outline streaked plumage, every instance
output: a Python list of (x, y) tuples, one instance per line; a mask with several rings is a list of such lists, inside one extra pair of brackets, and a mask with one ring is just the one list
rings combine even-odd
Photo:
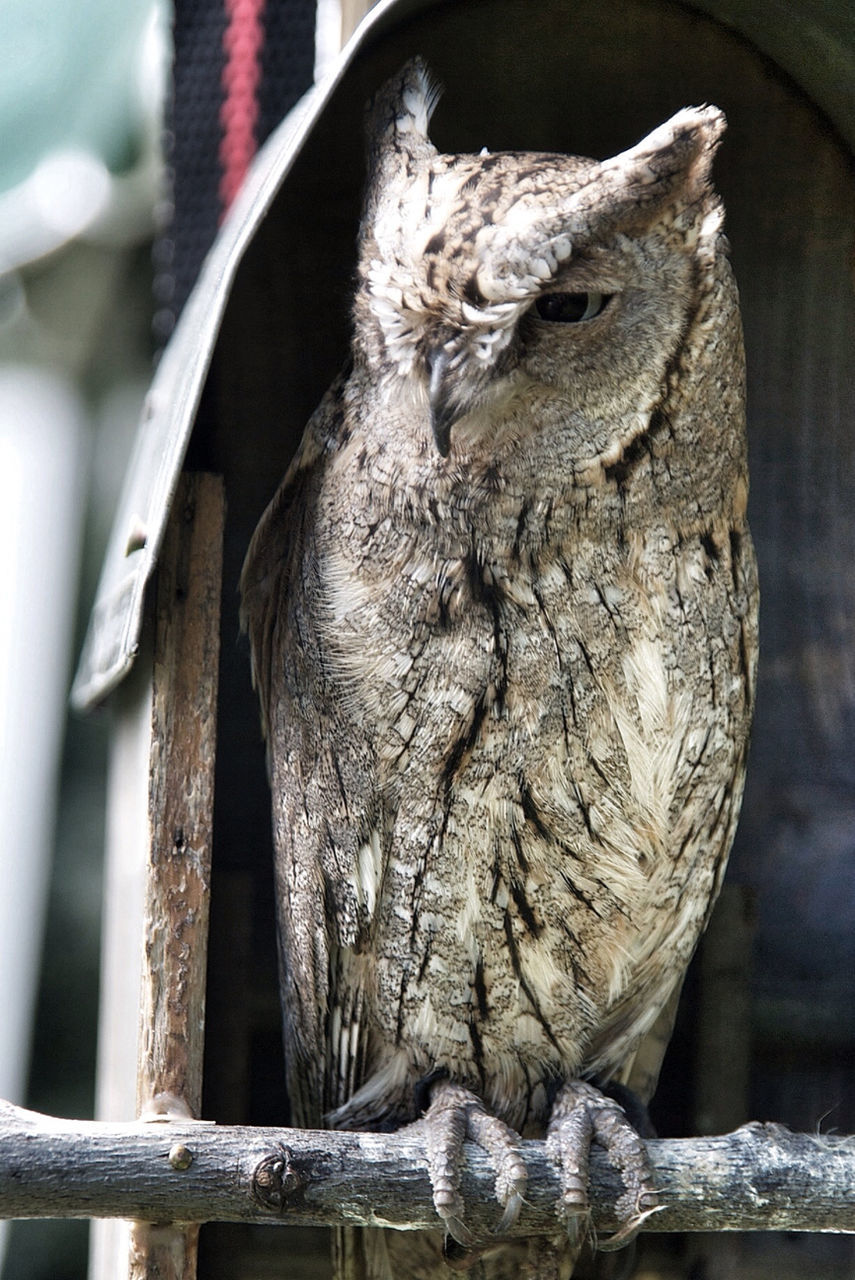
[[(416, 1118), (416, 1084), (436, 1071), (475, 1092), (493, 1115), (528, 1135), (544, 1134), (556, 1081), (627, 1076), (637, 1046), (680, 981), (721, 882), (741, 799), (756, 659), (756, 573), (748, 529), (743, 364), (738, 304), (708, 170), (724, 124), (714, 107), (683, 111), (631, 150), (607, 162), (527, 153), (439, 155), (426, 136), (434, 92), (416, 61), (379, 93), (370, 123), (370, 172), (360, 244), (352, 362), (311, 419), (299, 452), (256, 532), (243, 573), (244, 613), (269, 745), (290, 1094), (300, 1124), (391, 1128)], [(373, 1241), (367, 1275), (384, 1275), (386, 1243)]]

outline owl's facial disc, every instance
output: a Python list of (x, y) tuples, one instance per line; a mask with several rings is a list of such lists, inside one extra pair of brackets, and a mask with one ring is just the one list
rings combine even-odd
[(534, 303), (534, 309), (540, 319), (551, 323), (576, 324), (595, 318), (605, 309), (613, 295), (595, 290), (581, 292), (554, 292), (542, 294)]
[[(514, 340), (516, 325), (493, 332), (491, 342), (485, 345), (485, 340), (462, 349), (452, 340), (438, 341), (428, 347), (424, 357), (431, 428), (438, 452), (444, 459), (450, 452), (452, 430), (456, 422), (490, 398), (490, 390), (497, 394), (507, 383), (507, 375), (516, 363)], [(582, 292), (544, 292), (521, 314), (519, 319), (530, 311), (542, 324), (561, 327), (580, 326), (596, 320), (612, 301), (614, 294), (592, 289)]]

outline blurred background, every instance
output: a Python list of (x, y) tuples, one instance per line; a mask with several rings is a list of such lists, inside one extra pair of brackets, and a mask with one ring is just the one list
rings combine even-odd
[[(1, 0), (3, 58), (0, 68), (0, 451), (0, 975), (0, 1097), (70, 1118), (91, 1116), (94, 1092), (107, 716), (67, 717), (67, 689), (92, 603), (105, 544), (153, 359), (152, 243), (158, 220), (164, 220), (161, 126), (168, 61), (168, 16), (161, 0)], [(0, 1244), (4, 1280), (77, 1280), (85, 1274), (87, 1223), (21, 1221), (4, 1228)]]
[[(68, 690), (94, 600), (104, 552), (145, 396), (162, 343), (168, 338), (228, 201), (219, 187), (222, 123), (215, 108), (224, 75), (224, 30), (240, 3), (192, 0), (0, 0), (3, 55), (0, 64), (0, 461), (0, 1047), (0, 1097), (58, 1116), (90, 1118), (94, 1111), (109, 708), (84, 716), (68, 715)], [(343, 27), (340, 0), (286, 0), (269, 6), (266, 76), (270, 81), (252, 142), (262, 139), (338, 52)], [(39, 1220), (0, 1224), (1, 1280), (81, 1280), (87, 1269), (87, 1222)]]

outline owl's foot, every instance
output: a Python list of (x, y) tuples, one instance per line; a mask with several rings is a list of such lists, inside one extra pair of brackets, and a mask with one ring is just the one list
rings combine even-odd
[(464, 1208), (460, 1188), (463, 1166), (463, 1144), (468, 1139), (481, 1147), (491, 1158), (496, 1174), (496, 1197), (505, 1210), (496, 1230), (501, 1233), (514, 1224), (520, 1212), (527, 1175), (520, 1151), (518, 1135), (500, 1120), (489, 1114), (478, 1097), (468, 1090), (446, 1079), (438, 1079), (430, 1085), (430, 1101), (424, 1116), (415, 1124), (425, 1133), (425, 1148), (435, 1207), (452, 1238), (465, 1247), (473, 1244), (472, 1234), (463, 1222)]
[(598, 1244), (601, 1249), (619, 1249), (634, 1237), (645, 1220), (661, 1207), (643, 1142), (618, 1103), (584, 1081), (571, 1081), (561, 1086), (552, 1108), (547, 1134), (547, 1148), (560, 1173), (562, 1192), (557, 1208), (571, 1238), (575, 1240), (586, 1225), (589, 1208), (587, 1187), (590, 1148), (593, 1142), (604, 1149), (610, 1162), (620, 1173), (625, 1189), (615, 1206), (622, 1227), (605, 1242)]

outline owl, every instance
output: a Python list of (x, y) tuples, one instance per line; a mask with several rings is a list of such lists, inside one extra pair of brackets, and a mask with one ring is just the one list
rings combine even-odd
[[(588, 1148), (598, 1143), (621, 1172), (627, 1236), (657, 1204), (643, 1145), (619, 1103), (601, 1087), (629, 1079), (636, 1050), (679, 985), (721, 883), (742, 797), (758, 642), (756, 568), (748, 527), (743, 353), (738, 301), (709, 168), (726, 124), (717, 108), (684, 109), (629, 150), (605, 162), (547, 153), (439, 154), (427, 135), (437, 93), (422, 61), (412, 61), (379, 92), (368, 113), (369, 175), (359, 238), (350, 361), (308, 424), (298, 453), (255, 532), (242, 575), (243, 611), (269, 752), (289, 1095), (297, 1124), (387, 1130), (411, 1124), (422, 1138), (439, 1220), (437, 1233), (345, 1232), (338, 1237), (338, 1275), (436, 1277), (460, 1259), (486, 1277), (569, 1274), (586, 1226)], [(494, 1161), (502, 1228), (519, 1215), (527, 1178), (518, 1135), (545, 1137), (562, 1189), (554, 1241), (485, 1248), (470, 1233), (459, 1185), (464, 1141), (480, 1144)]]

